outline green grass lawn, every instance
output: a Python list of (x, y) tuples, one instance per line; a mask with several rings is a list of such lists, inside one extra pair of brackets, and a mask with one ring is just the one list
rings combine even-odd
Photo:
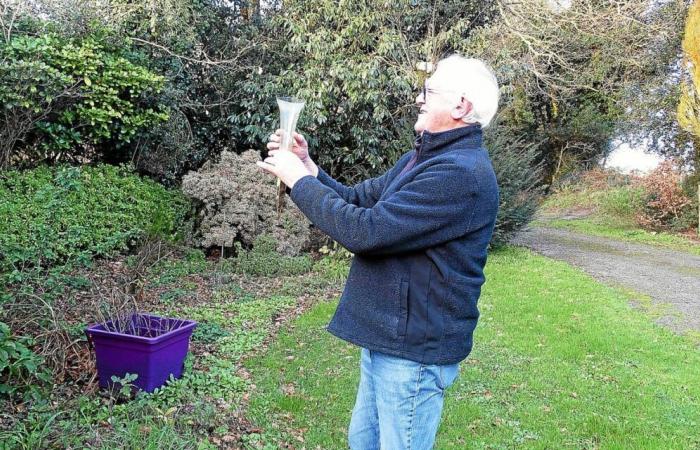
[[(481, 318), (475, 334), (475, 347), (468, 359), (462, 362), (460, 376), (448, 392), (436, 449), (488, 448), (492, 449), (523, 448), (686, 449), (700, 447), (700, 352), (690, 338), (677, 336), (653, 323), (648, 314), (630, 307), (625, 293), (602, 285), (570, 266), (535, 255), (525, 250), (511, 248), (492, 253), (487, 268), (487, 279), (480, 302)], [(262, 428), (261, 443), (283, 437), (308, 448), (346, 449), (346, 432), (359, 378), (359, 349), (333, 337), (324, 329), (337, 304), (323, 301), (284, 330), (266, 353), (245, 362), (256, 386), (247, 416)]]
[[(338, 290), (347, 275), (347, 260), (327, 257), (312, 267), (304, 261), (292, 275), (272, 277), (234, 276), (227, 267), (197, 259), (170, 260), (150, 275), (154, 312), (195, 319), (200, 323), (193, 337), (184, 377), (154, 393), (126, 401), (97, 392), (64, 395), (72, 390), (58, 384), (45, 402), (35, 404), (8, 428), (0, 430), (0, 448), (207, 449), (226, 447), (253, 449), (301, 448), (346, 449), (346, 431), (355, 397), (359, 373), (359, 349), (333, 337), (324, 329), (337, 305)], [(472, 355), (461, 364), (461, 375), (449, 390), (436, 448), (642, 448), (677, 449), (700, 448), (700, 351), (697, 347), (700, 336), (679, 337), (653, 324), (653, 309), (646, 312), (628, 307), (630, 294), (600, 285), (572, 267), (518, 249), (510, 248), (491, 253), (480, 308), (482, 312)], [(276, 322), (298, 308), (301, 302), (313, 306), (298, 318), (285, 324), (280, 334), (270, 339)], [(271, 255), (254, 266), (264, 268), (280, 256)], [(0, 420), (15, 420), (3, 411)]]

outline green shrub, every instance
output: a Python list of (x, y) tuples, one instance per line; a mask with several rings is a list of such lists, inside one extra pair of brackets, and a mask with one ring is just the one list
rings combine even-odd
[(293, 257), (281, 255), (276, 251), (277, 243), (275, 239), (268, 235), (260, 235), (255, 241), (252, 250), (244, 250), (239, 243), (236, 243), (237, 254), (236, 258), (235, 267), (235, 271), (246, 274), (262, 276), (293, 275), (305, 273), (310, 271), (312, 267), (312, 260), (306, 255)]
[(112, 48), (96, 34), (82, 39), (68, 39), (55, 34), (45, 34), (37, 36), (16, 36), (0, 44), (0, 104), (4, 105), (0, 113), (0, 127), (3, 139), (0, 143), (0, 167), (14, 162), (55, 161), (68, 158), (76, 161), (93, 160), (105, 156), (113, 161), (125, 157), (117, 154), (122, 146), (131, 142), (139, 133), (168, 119), (168, 110), (155, 99), (164, 86), (165, 78), (124, 58), (124, 49)]
[(21, 387), (30, 387), (25, 393), (25, 398), (39, 395), (38, 386), (33, 384), (34, 381), (48, 382), (50, 377), (43, 365), (43, 359), (30, 350), (31, 339), (21, 337), (17, 338), (12, 336), (10, 329), (6, 324), (0, 322), (0, 395), (6, 395), (11, 396), (17, 393)]
[(672, 219), (669, 224), (669, 229), (674, 232), (682, 232), (694, 229), (697, 229), (699, 223), (698, 220), (698, 202), (697, 198), (691, 198), (692, 203), (688, 207), (684, 208), (677, 218)]
[(698, 188), (700, 188), (700, 170), (697, 170), (696, 175), (686, 177), (683, 181), (683, 190), (684, 192), (690, 200), (691, 204), (686, 208), (684, 210), (677, 223), (672, 223), (671, 228), (675, 230), (687, 230), (695, 228), (697, 231), (699, 224), (699, 203)]
[(30, 267), (47, 267), (71, 261), (88, 261), (95, 255), (106, 255), (125, 249), (146, 234), (176, 239), (189, 209), (188, 201), (178, 192), (168, 190), (156, 183), (132, 174), (128, 168), (103, 165), (95, 167), (41, 167), (27, 171), (8, 171), (0, 174), (0, 269), (11, 273)]
[(511, 236), (531, 220), (537, 208), (543, 189), (541, 181), (541, 163), (537, 163), (539, 150), (536, 145), (519, 138), (514, 138), (507, 128), (502, 128), (496, 125), (496, 131), (486, 133), (486, 146), (491, 156), (499, 187), (499, 208), (492, 240), (493, 244), (498, 245), (506, 243)]

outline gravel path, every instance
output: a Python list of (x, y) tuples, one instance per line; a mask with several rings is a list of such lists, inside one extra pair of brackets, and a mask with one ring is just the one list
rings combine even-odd
[(668, 310), (656, 321), (680, 333), (690, 330), (700, 331), (700, 257), (687, 253), (646, 245), (619, 241), (609, 238), (586, 235), (561, 229), (534, 227), (520, 233), (512, 240), (513, 244), (527, 247), (545, 256), (564, 261), (582, 269), (596, 279), (610, 285), (621, 286), (649, 296), (654, 304), (663, 308), (668, 305)]

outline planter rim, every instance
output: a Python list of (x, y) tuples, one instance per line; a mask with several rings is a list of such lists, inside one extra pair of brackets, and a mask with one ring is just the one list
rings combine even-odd
[(165, 317), (140, 313), (136, 315), (148, 318), (163, 319), (177, 321), (182, 325), (167, 332), (154, 337), (137, 336), (135, 335), (106, 330), (104, 326), (104, 322), (100, 323), (95, 323), (87, 327), (85, 332), (92, 335), (116, 337), (127, 340), (145, 343), (151, 345), (155, 344), (192, 329), (198, 324), (193, 320)]

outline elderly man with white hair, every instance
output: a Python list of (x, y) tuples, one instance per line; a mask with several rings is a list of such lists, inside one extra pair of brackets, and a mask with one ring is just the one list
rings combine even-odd
[(270, 137), (268, 157), (257, 165), (280, 178), (290, 189), (290, 198), (317, 227), (355, 254), (343, 294), (327, 330), (336, 336), (361, 347), (359, 388), (348, 431), (349, 447), (360, 450), (381, 449), (387, 450), (432, 448), (441, 417), (445, 389), (452, 385), (458, 374), (458, 365), (472, 350), (472, 337), (479, 315), (477, 304), (484, 278), (483, 270), (498, 208), (499, 196), (495, 174), (482, 140), (482, 128), (489, 125), (498, 107), (498, 83), (492, 71), (481, 61), (453, 55), (440, 61), (415, 100), (421, 109), (414, 127), (418, 136), (413, 150), (404, 154), (388, 172), (350, 187), (335, 181), (310, 159), (305, 138), (296, 133), (292, 151), (279, 151), (280, 131)]

